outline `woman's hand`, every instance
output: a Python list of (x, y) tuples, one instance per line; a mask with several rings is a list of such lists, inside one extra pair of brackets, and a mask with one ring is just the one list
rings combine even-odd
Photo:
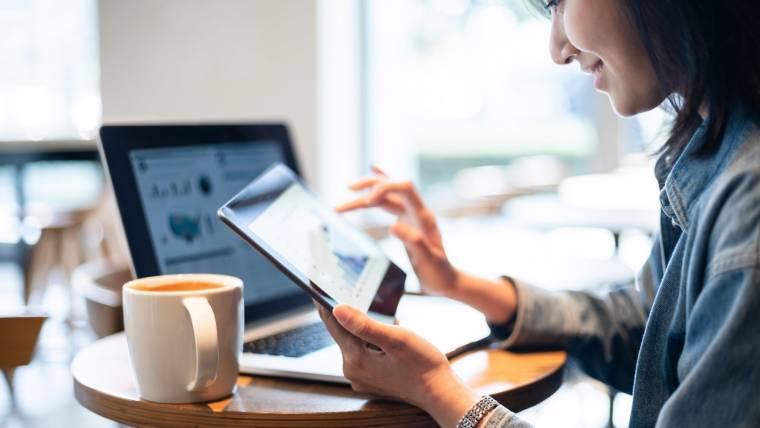
[(354, 191), (369, 190), (367, 195), (336, 207), (336, 211), (343, 212), (373, 207), (379, 207), (392, 214), (398, 216), (397, 220), (391, 227), (391, 233), (401, 240), (405, 247), (410, 260), (424, 292), (451, 297), (455, 294), (459, 273), (449, 261), (444, 250), (442, 239), (434, 215), (426, 206), (412, 183), (408, 181), (391, 181), (379, 168), (372, 166), (374, 176), (360, 180), (349, 187)]
[(331, 314), (322, 305), (317, 305), (321, 316), (328, 330), (339, 346), (343, 356), (343, 371), (355, 391), (407, 402), (425, 410), (442, 426), (454, 426), (467, 411), (478, 400), (478, 396), (461, 381), (452, 370), (445, 356), (430, 343), (408, 330), (398, 326), (387, 325), (371, 319), (365, 314), (347, 305), (338, 305)]

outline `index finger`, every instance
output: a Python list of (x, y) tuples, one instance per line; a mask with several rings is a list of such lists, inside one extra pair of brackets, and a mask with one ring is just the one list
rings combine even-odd
[(362, 190), (374, 186), (379, 182), (385, 179), (378, 177), (367, 177), (353, 183), (349, 185), (349, 189), (355, 191)]
[(424, 207), (424, 203), (415, 189), (413, 184), (409, 181), (405, 181), (403, 182), (388, 182), (378, 185), (366, 199), (367, 203), (370, 204), (375, 203), (390, 194), (397, 194), (403, 197), (415, 210), (419, 210)]
[(369, 204), (366, 197), (362, 197), (339, 205), (334, 208), (337, 212), (341, 213), (344, 212), (351, 211), (363, 208), (369, 208), (373, 206)]

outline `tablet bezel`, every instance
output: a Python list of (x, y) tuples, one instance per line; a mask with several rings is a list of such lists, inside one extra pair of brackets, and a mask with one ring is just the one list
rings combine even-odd
[[(246, 242), (269, 260), (279, 269), (315, 300), (330, 310), (338, 303), (295, 266), (257, 235), (248, 229), (247, 225), (253, 220), (249, 218), (242, 220), (235, 209), (251, 204), (252, 195), (256, 197), (263, 194), (267, 201), (273, 201), (292, 184), (299, 184), (309, 193), (308, 187), (286, 166), (282, 164), (276, 164), (269, 168), (220, 208), (217, 214), (221, 220)], [(395, 264), (392, 260), (388, 259), (389, 263), (380, 285), (368, 312), (381, 316), (394, 317), (398, 304), (404, 292), (406, 273)], [(388, 293), (385, 305), (378, 304), (377, 294)]]
[[(129, 155), (133, 150), (160, 148), (185, 147), (223, 143), (245, 143), (259, 141), (275, 141), (280, 143), (284, 161), (292, 170), (299, 170), (287, 128), (284, 124), (205, 123), (207, 124), (104, 125), (100, 130), (99, 147), (103, 164), (115, 195), (130, 254), (133, 274), (137, 277), (161, 275), (150, 236)], [(245, 322), (249, 323), (268, 318), (287, 311), (312, 306), (311, 298), (295, 289), (294, 292), (266, 302), (245, 304)]]

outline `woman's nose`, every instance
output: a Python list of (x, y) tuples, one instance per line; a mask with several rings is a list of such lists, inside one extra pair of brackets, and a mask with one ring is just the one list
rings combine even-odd
[(561, 17), (553, 16), (552, 23), (550, 45), (550, 54), (552, 59), (556, 64), (561, 65), (569, 64), (580, 55), (580, 52), (572, 43), (571, 44), (566, 35)]

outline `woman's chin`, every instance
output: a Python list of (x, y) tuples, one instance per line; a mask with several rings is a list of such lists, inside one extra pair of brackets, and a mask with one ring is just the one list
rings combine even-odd
[(625, 97), (618, 96), (613, 92), (607, 92), (611, 105), (616, 114), (621, 117), (626, 118), (631, 117), (635, 115), (641, 111), (636, 107), (635, 103), (633, 103)]
[(628, 118), (644, 112), (650, 111), (660, 106), (664, 99), (660, 97), (650, 97), (653, 99), (641, 99), (637, 97), (627, 95), (622, 95), (613, 90), (608, 92), (607, 93), (613, 108), (616, 114), (624, 118)]

